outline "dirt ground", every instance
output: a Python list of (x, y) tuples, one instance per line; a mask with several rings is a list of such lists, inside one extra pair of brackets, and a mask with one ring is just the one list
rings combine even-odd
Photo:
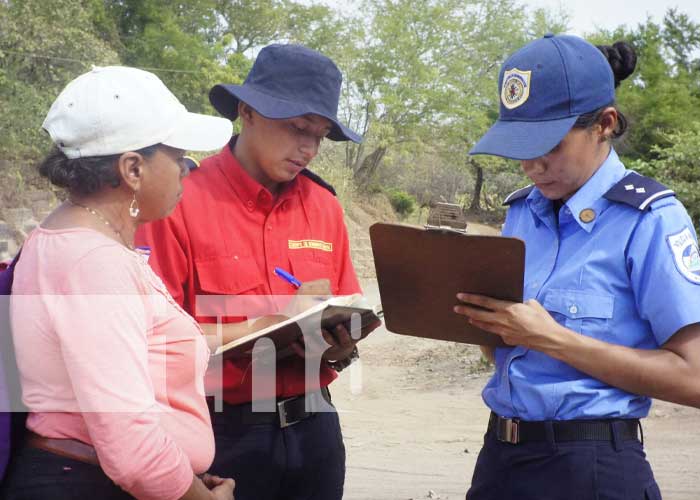
[[(332, 386), (333, 399), (340, 412), (347, 453), (346, 500), (464, 499), (483, 437), (489, 413), (480, 397), (480, 392), (489, 376), (490, 368), (482, 363), (476, 347), (396, 335), (381, 328), (361, 343), (361, 364), (345, 371)], [(656, 402), (644, 424), (646, 450), (665, 500), (700, 500), (700, 459), (700, 411), (663, 402)], [(363, 287), (370, 301), (379, 301), (376, 283), (366, 282)]]

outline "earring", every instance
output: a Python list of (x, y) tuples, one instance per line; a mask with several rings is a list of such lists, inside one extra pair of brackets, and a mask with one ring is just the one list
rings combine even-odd
[(129, 207), (129, 213), (132, 218), (135, 218), (139, 216), (140, 210), (138, 207), (136, 199), (136, 195), (134, 192), (134, 197)]

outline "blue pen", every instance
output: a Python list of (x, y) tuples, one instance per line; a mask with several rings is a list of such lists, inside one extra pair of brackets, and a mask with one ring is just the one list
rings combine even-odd
[(274, 267), (274, 274), (278, 276), (286, 281), (296, 288), (301, 287), (302, 283), (298, 279), (288, 272), (278, 267)]

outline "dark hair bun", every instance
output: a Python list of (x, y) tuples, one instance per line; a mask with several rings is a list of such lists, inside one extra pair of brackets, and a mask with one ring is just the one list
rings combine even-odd
[(637, 57), (635, 50), (630, 44), (622, 41), (617, 41), (612, 46), (606, 45), (601, 45), (597, 46), (607, 59), (613, 71), (615, 83), (616, 89), (621, 82), (633, 73), (636, 67)]
[(66, 189), (72, 194), (89, 195), (94, 193), (106, 185), (116, 187), (120, 185), (119, 177), (114, 167), (114, 163), (119, 155), (70, 159), (55, 146), (44, 160), (38, 165), (39, 174), (46, 178), (54, 185)]

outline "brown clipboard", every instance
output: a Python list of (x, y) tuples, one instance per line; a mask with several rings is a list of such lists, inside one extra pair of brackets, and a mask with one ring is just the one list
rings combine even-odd
[(504, 345), (500, 337), (486, 332), (469, 324), (465, 317), (454, 313), (453, 308), (458, 302), (455, 295), (459, 292), (468, 292), (516, 302), (523, 302), (525, 243), (515, 238), (496, 236), (470, 235), (447, 229), (424, 228), (395, 224), (377, 223), (370, 227), (370, 235), (385, 324), (389, 331), (399, 334), (464, 343), (497, 346)]

